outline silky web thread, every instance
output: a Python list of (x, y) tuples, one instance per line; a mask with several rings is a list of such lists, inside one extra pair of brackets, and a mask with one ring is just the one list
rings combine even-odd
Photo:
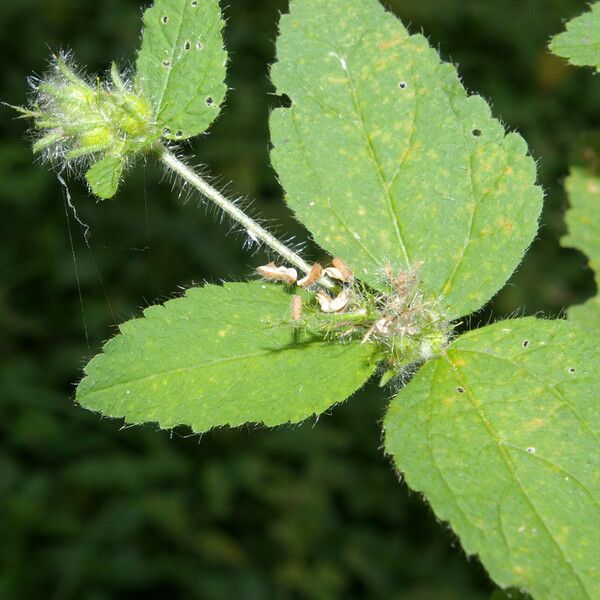
[(62, 187), (63, 191), (64, 208), (71, 251), (77, 287), (81, 313), (88, 353), (90, 352), (89, 334), (87, 324), (79, 273), (71, 228), (69, 213), (70, 208), (76, 221), (83, 227), (83, 236), (85, 240), (89, 234), (89, 227), (79, 219), (77, 212), (72, 202), (70, 192), (66, 183), (62, 175), (64, 169), (57, 173), (57, 178)]
[(67, 227), (73, 261), (82, 318), (85, 334), (87, 350), (90, 352), (89, 334), (85, 312), (83, 294), (77, 262), (76, 255), (69, 216), (69, 208), (75, 220), (82, 229), (82, 236), (89, 254), (112, 319), (115, 324), (117, 320), (106, 287), (92, 249), (90, 241), (91, 232), (90, 226), (83, 221), (79, 216), (73, 203), (69, 188), (63, 176), (64, 169), (57, 173), (57, 178), (63, 190), (63, 196), (65, 213), (67, 222)]
[[(153, 270), (153, 261), (151, 237), (150, 224), (150, 217), (148, 197), (146, 163), (144, 160), (143, 173), (143, 186), (144, 206), (147, 250), (151, 273)], [(151, 287), (151, 291), (154, 297), (156, 288), (154, 280), (154, 277), (150, 277)]]

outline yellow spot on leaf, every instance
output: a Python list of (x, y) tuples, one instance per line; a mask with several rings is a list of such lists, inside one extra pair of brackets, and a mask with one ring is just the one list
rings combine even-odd
[(533, 419), (527, 423), (525, 428), (527, 432), (530, 432), (534, 431), (538, 429), (545, 424), (545, 420), (543, 419), (538, 417)]

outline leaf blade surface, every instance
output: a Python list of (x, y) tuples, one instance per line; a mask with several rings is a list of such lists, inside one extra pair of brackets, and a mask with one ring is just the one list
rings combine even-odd
[(123, 157), (118, 157), (108, 156), (94, 163), (87, 172), (85, 176), (92, 192), (101, 199), (111, 199), (117, 192), (123, 170)]
[[(590, 167), (582, 166), (571, 167), (570, 173), (565, 182), (565, 187), (569, 199), (570, 207), (567, 211), (565, 216), (568, 232), (560, 241), (563, 246), (577, 249), (587, 255), (590, 267), (594, 273), (597, 285), (600, 266), (600, 179)], [(570, 307), (568, 313), (570, 319), (588, 328), (600, 328), (600, 300), (597, 295), (581, 305)]]
[(568, 59), (571, 64), (578, 66), (592, 66), (598, 70), (600, 66), (600, 2), (595, 2), (591, 6), (589, 11), (569, 21), (566, 26), (566, 30), (553, 38), (549, 47), (552, 52), (558, 56)]
[(164, 137), (180, 140), (195, 136), (206, 130), (217, 116), (226, 92), (225, 80), (227, 55), (223, 47), (222, 29), (224, 25), (218, 0), (158, 0), (144, 14), (144, 27), (142, 44), (137, 60), (137, 85), (154, 107), (157, 123), (167, 130)]
[(543, 195), (535, 185), (535, 166), (520, 135), (508, 134), (491, 115), (488, 105), (478, 96), (467, 97), (453, 66), (442, 62), (422, 35), (410, 36), (399, 21), (375, 0), (307, 0), (291, 2), (291, 14), (282, 16), (276, 62), (271, 75), (279, 93), (290, 96), (291, 108), (274, 110), (271, 117), (272, 161), (287, 195), (288, 202), (322, 247), (345, 260), (364, 281), (381, 288), (383, 266), (391, 263), (396, 269), (422, 262), (422, 285), (428, 295), (441, 298), (451, 317), (458, 317), (480, 308), (508, 279), (535, 235)]
[(540, 598), (596, 598), (600, 589), (600, 574), (596, 558), (600, 551), (600, 459), (598, 442), (600, 423), (596, 392), (600, 383), (600, 369), (597, 359), (600, 346), (597, 340), (567, 321), (544, 321), (528, 318), (498, 323), (461, 336), (449, 347), (447, 357), (429, 361), (392, 402), (385, 420), (386, 448), (412, 488), (425, 494), (438, 516), (451, 524), (468, 553), (477, 554), (498, 585), (523, 588)]
[(362, 386), (374, 370), (368, 346), (331, 344), (295, 333), (290, 322), (290, 296), (282, 287), (254, 283), (188, 289), (186, 296), (145, 310), (143, 319), (136, 319), (121, 326), (121, 334), (106, 344), (103, 352), (89, 363), (77, 391), (77, 400), (85, 407), (111, 417), (124, 417), (128, 423), (157, 422), (165, 429), (184, 424), (199, 432), (226, 425), (234, 426), (256, 422), (271, 426), (299, 422), (344, 400)]

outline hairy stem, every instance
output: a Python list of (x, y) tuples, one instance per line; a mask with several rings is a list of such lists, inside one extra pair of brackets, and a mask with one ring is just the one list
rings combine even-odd
[[(213, 202), (235, 221), (241, 224), (247, 231), (250, 236), (261, 241), (289, 263), (307, 275), (312, 267), (299, 255), (279, 240), (213, 187), (203, 178), (168, 150), (163, 148), (160, 155), (161, 161), (182, 179), (196, 189), (205, 197)], [(319, 283), (330, 289), (334, 285), (327, 277), (323, 277)]]

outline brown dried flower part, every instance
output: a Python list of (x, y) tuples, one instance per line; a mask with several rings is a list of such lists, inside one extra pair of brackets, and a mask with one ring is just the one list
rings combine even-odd
[(363, 337), (362, 343), (366, 343), (373, 337), (383, 340), (393, 337), (417, 336), (422, 330), (427, 322), (433, 318), (432, 306), (424, 300), (419, 290), (419, 272), (422, 264), (417, 264), (408, 271), (395, 271), (388, 265), (385, 269), (385, 277), (395, 293), (388, 295), (383, 295), (378, 299), (379, 309), (379, 317), (372, 325)]
[(405, 300), (409, 295), (414, 294), (418, 288), (422, 263), (416, 263), (410, 270), (394, 272), (391, 266), (385, 266), (385, 277), (400, 299)]
[(323, 267), (318, 263), (314, 263), (311, 268), (309, 273), (304, 277), (297, 282), (299, 286), (304, 288), (308, 288), (319, 281), (323, 274)]
[(382, 289), (374, 289), (354, 277), (350, 269), (338, 258), (323, 272), (341, 283), (341, 291), (336, 295), (321, 289), (317, 291), (314, 296), (317, 306), (312, 303), (307, 304), (306, 317), (293, 308), (293, 320), (300, 320), (326, 337), (341, 340), (353, 339), (364, 344), (368, 343), (377, 346), (386, 375), (394, 376), (418, 362), (443, 353), (450, 337), (452, 328), (434, 298), (425, 298), (420, 288), (420, 264), (414, 265), (407, 270), (397, 270), (390, 266), (384, 267), (385, 285)]
[(302, 309), (303, 305), (302, 298), (295, 294), (292, 298), (292, 302), (291, 306), (292, 312), (292, 320), (296, 321), (300, 321), (302, 318)]
[(347, 290), (343, 290), (339, 295), (333, 298), (323, 291), (317, 291), (316, 298), (321, 308), (322, 312), (330, 314), (333, 313), (339, 313), (346, 309), (350, 301), (350, 292)]
[(338, 258), (333, 258), (331, 266), (325, 269), (325, 274), (334, 279), (343, 283), (349, 283), (354, 279), (354, 275), (352, 271), (348, 266), (342, 259)]
[(296, 269), (282, 266), (277, 266), (272, 262), (264, 266), (258, 267), (256, 270), (263, 279), (275, 282), (282, 282), (289, 285), (296, 283), (298, 275)]
[(332, 261), (332, 266), (338, 269), (345, 281), (350, 281), (355, 277), (352, 271), (345, 262), (341, 259), (336, 257)]

